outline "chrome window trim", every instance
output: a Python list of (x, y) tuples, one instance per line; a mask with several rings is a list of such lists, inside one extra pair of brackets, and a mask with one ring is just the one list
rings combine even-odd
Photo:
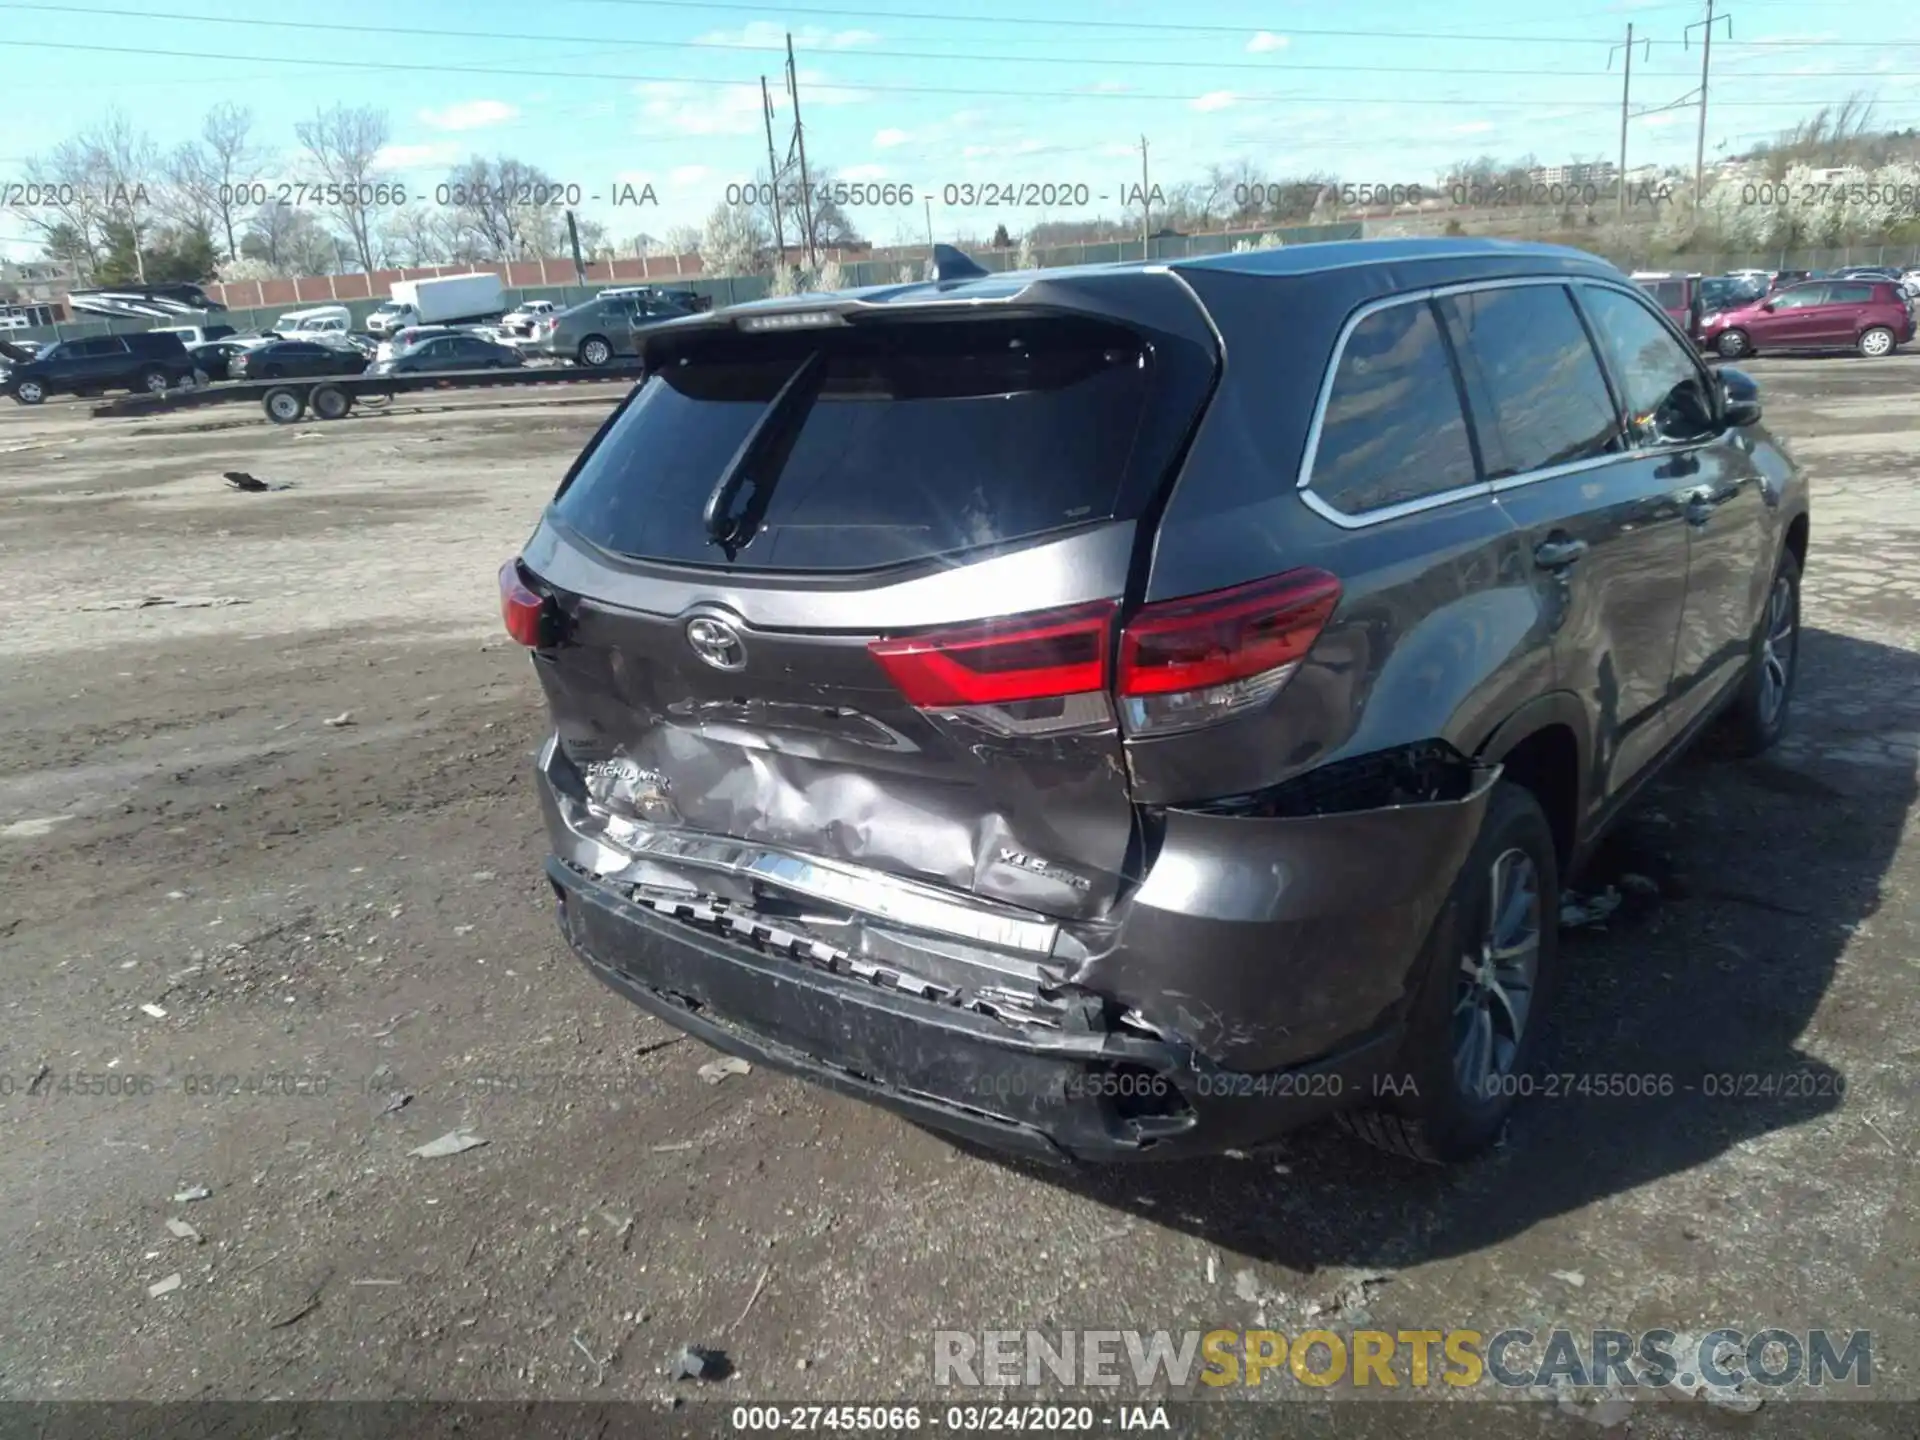
[[(1334, 354), (1322, 379), (1313, 414), (1296, 489), (1301, 500), (1317, 515), (1344, 529), (1361, 529), (1478, 496), (1491, 497), (1541, 481), (1604, 467), (1638, 456), (1681, 452), (1713, 443), (1710, 438), (1681, 446), (1639, 447), (1623, 427), (1624, 448), (1616, 453), (1538, 469), (1492, 481), (1482, 481), (1416, 499), (1350, 514), (1339, 510), (1311, 489), (1312, 471), (1322, 436), (1324, 418), (1343, 355), (1353, 330), (1374, 313), (1403, 304), (1426, 303), (1452, 295), (1498, 289), (1556, 286), (1568, 289), (1578, 285), (1595, 285), (1633, 295), (1632, 284), (1594, 276), (1554, 275), (1464, 281), (1428, 287), (1370, 301), (1351, 314), (1337, 337)], [(1647, 304), (1644, 294), (1635, 298), (1664, 324), (1670, 333), (1677, 334), (1669, 317)], [(1605, 380), (1613, 379), (1608, 357), (1595, 346), (1595, 357)], [(1569, 298), (1578, 308), (1578, 297), (1570, 293)]]

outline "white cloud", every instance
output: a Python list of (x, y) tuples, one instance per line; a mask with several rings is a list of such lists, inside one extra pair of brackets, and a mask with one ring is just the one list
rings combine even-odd
[(762, 97), (757, 85), (727, 85), (718, 87), (680, 82), (647, 82), (635, 87), (641, 99), (644, 120), (680, 134), (695, 136), (745, 135), (759, 132), (762, 118)]
[(1107, 158), (1122, 158), (1137, 155), (1138, 151), (1136, 147), (1122, 142), (1110, 142), (1100, 147), (1098, 154)]
[(489, 99), (479, 99), (455, 103), (438, 110), (422, 110), (417, 114), (420, 121), (433, 129), (447, 131), (466, 131), (502, 123), (519, 115), (517, 107), (502, 101)]
[[(789, 30), (784, 25), (769, 21), (754, 21), (734, 30), (714, 30), (698, 37), (698, 43), (749, 48), (784, 49)], [(791, 32), (795, 50), (847, 49), (877, 43), (881, 37), (873, 31), (862, 29), (829, 30), (824, 27), (808, 26)]]
[(1661, 114), (1642, 118), (1642, 123), (1649, 128), (1663, 128), (1679, 123), (1685, 117), (1673, 114)]
[(1221, 91), (1209, 92), (1198, 97), (1189, 102), (1191, 109), (1204, 113), (1220, 111), (1230, 107), (1236, 102), (1236, 96), (1232, 91)]
[(407, 170), (445, 167), (454, 164), (462, 157), (463, 147), (457, 142), (438, 141), (419, 144), (386, 145), (376, 153), (373, 162), (375, 168), (389, 170)]
[(889, 127), (881, 130), (874, 135), (872, 143), (877, 148), (892, 148), (906, 143), (912, 138), (906, 130)]
[(1246, 52), (1257, 54), (1275, 52), (1286, 48), (1290, 42), (1288, 37), (1263, 30), (1250, 38), (1245, 47)]
[(671, 171), (669, 178), (671, 183), (676, 186), (692, 186), (708, 178), (711, 173), (707, 166), (695, 164), (678, 167)]
[(1450, 128), (1450, 133), (1458, 135), (1478, 135), (1490, 133), (1497, 129), (1496, 123), (1489, 121), (1473, 121), (1456, 125)]
[(866, 182), (883, 179), (889, 172), (888, 167), (879, 164), (867, 163), (844, 168), (836, 173), (836, 178), (852, 182)]

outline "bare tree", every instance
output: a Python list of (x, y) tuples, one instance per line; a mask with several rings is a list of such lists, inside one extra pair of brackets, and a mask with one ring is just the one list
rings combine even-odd
[(337, 252), (333, 237), (329, 236), (310, 210), (287, 204), (274, 203), (260, 208), (251, 219), (240, 246), (243, 256), (263, 261), (279, 276), (293, 276), (327, 274), (336, 262)]
[(769, 246), (768, 232), (753, 207), (722, 204), (716, 206), (708, 218), (699, 249), (704, 272), (714, 276), (751, 274), (763, 269)]
[(200, 146), (203, 173), (211, 186), (211, 206), (216, 232), (224, 237), (229, 258), (238, 256), (238, 236), (244, 222), (243, 218), (253, 207), (250, 197), (268, 158), (251, 145), (252, 112), (226, 101), (213, 106), (202, 122)]
[(295, 125), (296, 137), (328, 188), (322, 194), (322, 207), (329, 211), (364, 271), (374, 270), (374, 216), (381, 207), (376, 202), (377, 156), (389, 139), (390, 129), (387, 112), (370, 107), (355, 107), (339, 104)]
[(136, 273), (144, 276), (143, 240), (155, 221), (166, 192), (159, 154), (151, 138), (116, 109), (94, 126), (56, 145), (46, 156), (28, 159), (24, 176), (41, 203), (16, 209), (20, 221), (42, 237), (49, 253), (89, 273), (103, 261), (109, 247), (109, 229), (114, 227), (123, 245), (130, 236)]
[(558, 255), (562, 247), (563, 211), (554, 201), (565, 189), (538, 165), (503, 155), (489, 159), (477, 155), (450, 171), (445, 181), (455, 225), (482, 258), (505, 261)]
[(405, 266), (425, 266), (451, 263), (454, 258), (452, 228), (444, 212), (438, 208), (416, 204), (399, 208), (382, 226), (383, 251), (390, 261)]

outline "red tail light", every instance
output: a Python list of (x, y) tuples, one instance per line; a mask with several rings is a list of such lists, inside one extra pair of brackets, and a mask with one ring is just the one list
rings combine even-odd
[(1334, 575), (1303, 568), (1260, 582), (1144, 607), (1125, 628), (1121, 641), (1117, 681), (1123, 723), (1130, 734), (1157, 734), (1214, 723), (1267, 702), (1285, 684), (1314, 643), (1340, 600), (1341, 587)]
[(508, 632), (516, 641), (530, 648), (539, 648), (550, 639), (548, 622), (550, 611), (547, 601), (528, 587), (522, 578), (517, 560), (510, 560), (499, 571), (499, 583), (503, 621)]
[[(1249, 584), (1143, 607), (1119, 634), (1117, 672), (1110, 678), (1125, 730), (1132, 735), (1154, 735), (1203, 727), (1264, 704), (1283, 687), (1311, 648), (1340, 600), (1341, 588), (1335, 576), (1310, 568)], [(1108, 601), (1068, 609), (1019, 615), (904, 638), (873, 641), (868, 648), (909, 701), (920, 708), (1001, 705), (1108, 691), (1116, 603)]]
[(870, 642), (869, 649), (909, 701), (920, 708), (1001, 704), (1105, 690), (1108, 680), (1111, 621), (1117, 606), (1104, 600), (1087, 606), (1015, 616), (910, 637)]

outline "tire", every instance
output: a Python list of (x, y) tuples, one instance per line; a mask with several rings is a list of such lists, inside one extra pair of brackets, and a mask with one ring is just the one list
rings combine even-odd
[(1742, 358), (1752, 353), (1753, 347), (1750, 339), (1744, 331), (1737, 329), (1729, 329), (1722, 332), (1715, 340), (1714, 349), (1724, 359), (1733, 360)]
[(311, 392), (308, 402), (315, 417), (323, 421), (337, 420), (346, 416), (352, 407), (352, 396), (336, 386), (322, 385)]
[[(1537, 797), (1517, 783), (1501, 781), (1489, 797), (1481, 828), (1419, 959), (1425, 973), (1409, 1015), (1407, 1035), (1390, 1073), (1401, 1093), (1384, 1108), (1342, 1112), (1338, 1119), (1350, 1133), (1398, 1156), (1436, 1164), (1456, 1163), (1481, 1154), (1498, 1140), (1534, 1061), (1548, 1017), (1557, 965), (1558, 863), (1550, 826)], [(1481, 982), (1495, 938), (1504, 938), (1516, 951), (1498, 971), (1502, 984), (1490, 989)], [(1506, 918), (1496, 926), (1492, 900), (1497, 887), (1506, 899)], [(1494, 1068), (1480, 1071), (1472, 1056), (1488, 1054)], [(1502, 1005), (1499, 992), (1520, 1003)]]
[(263, 408), (268, 418), (276, 424), (290, 424), (298, 422), (305, 413), (306, 401), (300, 392), (289, 387), (277, 387), (266, 392), (262, 399)]
[(613, 357), (612, 345), (603, 337), (595, 335), (587, 337), (578, 348), (577, 357), (580, 364), (592, 368), (600, 368), (610, 363)]
[(36, 406), (44, 402), (45, 392), (43, 385), (37, 380), (23, 380), (13, 389), (12, 394), (16, 402), (25, 405)]
[(170, 382), (165, 372), (157, 368), (147, 368), (140, 373), (138, 382), (141, 390), (149, 394), (161, 394), (170, 388)]
[(1899, 342), (1891, 329), (1881, 326), (1874, 326), (1863, 331), (1857, 342), (1858, 353), (1864, 358), (1886, 358), (1894, 353)]
[(1758, 756), (1774, 746), (1786, 731), (1797, 670), (1797, 655), (1800, 632), (1800, 594), (1801, 568), (1795, 552), (1785, 549), (1776, 568), (1753, 640), (1747, 670), (1725, 717), (1725, 727), (1735, 753), (1747, 757)]

